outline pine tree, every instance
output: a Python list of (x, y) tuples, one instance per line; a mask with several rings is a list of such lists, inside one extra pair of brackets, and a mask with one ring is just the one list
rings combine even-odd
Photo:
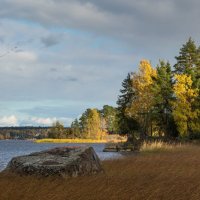
[(88, 132), (87, 122), (87, 118), (89, 111), (89, 109), (88, 109), (83, 113), (82, 114), (79, 120), (80, 122), (79, 123), (80, 125), (80, 129), (82, 138), (87, 138)]
[(178, 62), (174, 65), (175, 71), (176, 73), (181, 74), (187, 74), (191, 75), (193, 83), (195, 80), (195, 72), (198, 67), (199, 69), (200, 63), (200, 49), (198, 48), (197, 47), (194, 41), (190, 37), (189, 40), (184, 44), (180, 50), (179, 54), (180, 55), (175, 57), (177, 61)]
[(179, 74), (185, 74), (191, 76), (192, 82), (192, 86), (191, 86), (195, 91), (196, 89), (198, 90), (198, 94), (192, 104), (192, 108), (193, 112), (196, 112), (198, 116), (194, 119), (193, 124), (193, 129), (195, 133), (200, 133), (200, 86), (200, 47), (197, 47), (194, 41), (190, 38), (189, 39), (183, 46), (180, 50), (179, 56), (175, 57), (177, 61), (177, 62), (174, 67), (175, 68), (175, 72)]
[(80, 124), (78, 120), (79, 119), (75, 119), (72, 123), (71, 126), (73, 137), (77, 137), (80, 138), (81, 136)]
[(135, 131), (138, 130), (139, 127), (137, 121), (131, 117), (127, 115), (126, 110), (130, 107), (132, 102), (135, 97), (135, 93), (132, 86), (132, 74), (130, 73), (128, 73), (127, 77), (123, 80), (122, 84), (122, 88), (120, 91), (121, 95), (118, 96), (117, 105), (118, 105), (117, 110), (117, 115), (119, 130), (120, 134), (125, 134), (129, 135), (134, 134)]
[(154, 99), (153, 117), (156, 124), (158, 128), (159, 135), (161, 135), (164, 133), (165, 136), (177, 136), (178, 133), (177, 133), (175, 124), (172, 115), (171, 101), (173, 100), (173, 91), (172, 86), (173, 88), (172, 73), (171, 68), (169, 62), (164, 62), (166, 61), (160, 60), (160, 62), (156, 69), (157, 71), (157, 76), (154, 80), (153, 86), (152, 88)]

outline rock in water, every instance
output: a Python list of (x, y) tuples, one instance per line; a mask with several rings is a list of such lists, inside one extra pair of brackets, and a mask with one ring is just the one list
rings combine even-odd
[(6, 170), (17, 173), (21, 175), (30, 175), (49, 176), (53, 176), (72, 177), (81, 176), (99, 173), (104, 171), (103, 170), (100, 160), (92, 147), (62, 147), (60, 148), (56, 148), (39, 152), (29, 154), (29, 155), (15, 157), (11, 159), (6, 168)]

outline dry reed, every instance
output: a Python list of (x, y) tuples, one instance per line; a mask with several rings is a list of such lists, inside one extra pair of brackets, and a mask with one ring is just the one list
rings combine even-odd
[(151, 152), (166, 151), (170, 151), (176, 149), (176, 150), (182, 146), (181, 143), (177, 144), (173, 143), (169, 143), (161, 141), (156, 141), (152, 142), (144, 141), (141, 146), (140, 149), (141, 152)]
[(200, 164), (199, 154), (200, 156), (200, 147), (192, 145), (194, 146), (183, 146), (178, 149), (180, 150), (167, 151), (163, 151), (156, 153), (140, 154), (129, 156), (123, 159), (103, 161), (103, 165), (106, 173), (93, 176), (68, 179), (48, 178), (39, 178), (28, 176), (21, 177), (14, 174), (2, 173), (0, 175), (0, 199), (3, 200), (139, 200), (137, 199), (146, 200), (200, 200), (200, 172), (199, 168)]

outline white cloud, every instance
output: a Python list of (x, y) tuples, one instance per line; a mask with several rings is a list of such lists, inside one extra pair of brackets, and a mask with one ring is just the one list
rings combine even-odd
[(34, 117), (30, 119), (32, 120), (31, 121), (36, 124), (41, 125), (50, 126), (58, 119), (54, 118), (40, 118)]
[(9, 115), (11, 116), (4, 116), (0, 117), (0, 127), (4, 127), (19, 126), (52, 126), (54, 122), (58, 121), (62, 123), (66, 126), (70, 126), (73, 120), (74, 120), (73, 118), (61, 117), (46, 117), (48, 118), (42, 117), (25, 117), (25, 118), (21, 116), (22, 117), (18, 116), (18, 117), (14, 115)]
[[(196, 0), (165, 0), (161, 1), (153, 0), (92, 0), (42, 0), (38, 1), (32, 0), (1, 0), (0, 13), (0, 86), (1, 96), (0, 101), (15, 101), (17, 105), (18, 110), (23, 109), (25, 105), (19, 105), (18, 102), (26, 100), (34, 104), (34, 101), (38, 101), (42, 104), (41, 107), (45, 107), (45, 100), (52, 100), (54, 105), (58, 105), (56, 100), (79, 102), (76, 112), (80, 109), (84, 102), (92, 102), (87, 107), (99, 105), (99, 102), (114, 103), (117, 99), (121, 85), (122, 80), (126, 77), (127, 73), (136, 69), (139, 61), (142, 58), (151, 59), (153, 66), (157, 64), (158, 60), (163, 58), (169, 60), (173, 66), (173, 57), (177, 55), (182, 43), (191, 35), (195, 40), (199, 40), (200, 26), (197, 26), (200, 15), (199, 9), (200, 5), (200, 1)], [(51, 125), (54, 120), (61, 119), (53, 117), (65, 116), (64, 110), (61, 115), (56, 115), (56, 111), (47, 110), (44, 114), (39, 108), (36, 112), (32, 113), (27, 121), (27, 124), (41, 125)], [(63, 108), (66, 110), (66, 116), (72, 116), (75, 110)], [(4, 111), (3, 115), (8, 116), (16, 112)], [(71, 119), (66, 118), (64, 121), (69, 124)], [(9, 105), (3, 109), (11, 110)]]
[(70, 125), (73, 120), (72, 118), (55, 118), (57, 117), (51, 118), (43, 118), (37, 117), (33, 117), (30, 119), (30, 123), (31, 123), (37, 126), (52, 126), (53, 123), (57, 121), (59, 121), (65, 125), (66, 126), (70, 126)]
[(13, 58), (17, 60), (18, 61), (25, 62), (29, 61), (27, 62), (33, 62), (37, 60), (37, 55), (33, 52), (23, 51), (25, 52), (21, 51), (23, 52), (18, 52), (14, 54), (13, 53)]
[[(121, 82), (126, 75), (132, 68), (134, 59), (131, 53), (124, 53), (120, 45), (121, 54), (117, 50), (118, 46), (112, 41), (97, 37), (91, 34), (81, 33), (74, 31), (68, 32), (56, 30), (55, 32), (50, 29), (45, 29), (40, 26), (13, 20), (2, 20), (2, 31), (14, 33), (7, 36), (4, 42), (0, 48), (1, 52), (5, 51), (9, 43), (15, 47), (15, 43), (19, 50), (22, 49), (22, 51), (12, 52), (4, 57), (0, 58), (0, 89), (4, 94), (0, 99), (9, 100), (31, 100), (58, 99), (66, 99), (76, 101), (80, 99), (83, 101), (88, 100), (93, 101), (105, 98), (103, 101), (114, 99), (117, 95)], [(50, 37), (50, 43), (58, 38), (60, 42), (55, 45), (50, 45), (47, 49), (41, 40), (52, 35), (53, 38)], [(110, 89), (106, 88), (108, 80)], [(106, 91), (101, 93), (97, 91), (104, 90), (105, 87)], [(18, 40), (20, 34), (23, 36)]]
[(1, 127), (12, 126), (18, 126), (18, 118), (17, 120), (16, 116), (12, 115), (10, 116), (6, 116), (0, 117), (0, 125)]

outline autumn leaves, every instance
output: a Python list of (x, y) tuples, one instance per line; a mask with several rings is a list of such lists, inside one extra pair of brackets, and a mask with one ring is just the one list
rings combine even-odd
[(130, 73), (130, 85), (132, 97), (128, 100), (130, 101), (125, 105), (125, 116), (128, 118), (132, 118), (139, 123), (140, 129), (140, 135), (178, 136), (183, 137), (198, 135), (200, 132), (200, 115), (199, 94), (200, 86), (199, 82), (200, 54), (200, 48), (197, 48), (193, 40), (190, 38), (180, 51), (180, 56), (176, 57), (177, 63), (172, 71), (169, 62), (160, 61), (159, 65), (154, 69), (151, 65), (150, 61), (146, 60), (142, 60), (140, 63), (138, 73)]

